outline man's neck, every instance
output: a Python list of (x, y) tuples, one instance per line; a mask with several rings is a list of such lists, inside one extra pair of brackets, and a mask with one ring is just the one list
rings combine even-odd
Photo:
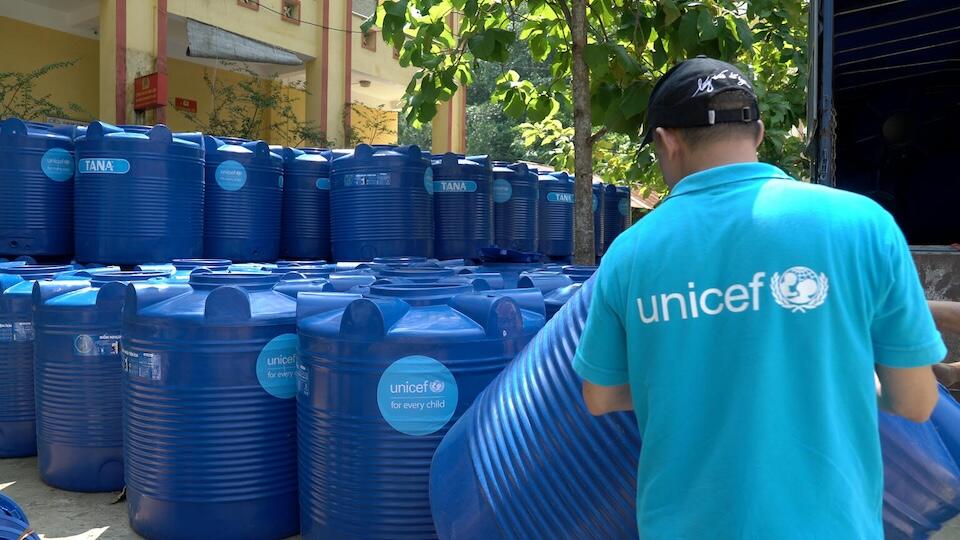
[[(717, 167), (740, 163), (756, 163), (758, 159), (756, 151), (752, 146), (740, 144), (721, 144), (699, 152), (691, 156), (684, 165), (681, 179), (696, 173)], [(672, 190), (675, 185), (669, 186)]]

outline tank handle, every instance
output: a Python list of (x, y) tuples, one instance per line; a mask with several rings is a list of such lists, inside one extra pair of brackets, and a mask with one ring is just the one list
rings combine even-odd
[(271, 154), (270, 148), (268, 144), (261, 140), (244, 143), (241, 146), (251, 151), (256, 157), (261, 158), (269, 159)]
[(451, 302), (451, 307), (462, 313), (483, 327), (488, 337), (499, 338), (517, 337), (521, 335), (523, 330), (523, 317), (519, 305), (512, 298), (485, 294), (465, 294), (454, 297)]
[(9, 136), (22, 136), (27, 135), (28, 129), (25, 123), (20, 118), (8, 118), (0, 122), (0, 136), (8, 137)]
[(521, 309), (537, 313), (541, 315), (545, 315), (545, 303), (543, 294), (540, 289), (532, 288), (519, 288), (515, 289), (507, 289), (490, 291), (484, 294), (491, 296), (498, 296), (507, 297), (515, 301)]
[(341, 322), (341, 334), (345, 336), (383, 336), (406, 314), (410, 307), (407, 303), (397, 299), (377, 299), (361, 298), (350, 303), (345, 309)]
[(367, 144), (360, 144), (355, 148), (354, 152), (354, 156), (358, 159), (366, 159), (371, 157), (375, 151), (373, 147)]
[(148, 135), (152, 142), (156, 142), (170, 144), (173, 140), (173, 135), (169, 128), (163, 124), (158, 124), (149, 130)]
[(124, 308), (125, 317), (139, 313), (142, 309), (166, 300), (191, 292), (193, 289), (188, 284), (174, 283), (161, 283), (137, 282), (135, 283), (129, 283), (126, 287), (126, 296), (124, 304)]
[(90, 286), (90, 280), (86, 279), (76, 278), (51, 281), (38, 281), (34, 283), (32, 295), (34, 310), (50, 299), (73, 291), (82, 289)]
[(204, 309), (204, 319), (209, 322), (218, 323), (227, 323), (248, 321), (252, 317), (249, 292), (239, 287), (233, 286), (220, 286), (211, 291), (206, 299)]
[(285, 161), (292, 161), (301, 155), (307, 154), (301, 150), (294, 148), (288, 147), (284, 147), (282, 152), (282, 156)]
[(194, 143), (200, 146), (201, 150), (205, 150), (206, 146), (205, 141), (205, 135), (200, 132), (181, 132), (173, 134), (173, 138), (185, 141)]
[(84, 137), (88, 140), (98, 140), (109, 134), (116, 133), (121, 133), (125, 131), (123, 129), (108, 123), (100, 121), (94, 121), (89, 124)]
[(522, 275), (518, 283), (518, 289), (529, 289), (533, 288), (541, 290), (543, 293), (574, 284), (573, 280), (568, 275), (558, 272), (533, 272)]

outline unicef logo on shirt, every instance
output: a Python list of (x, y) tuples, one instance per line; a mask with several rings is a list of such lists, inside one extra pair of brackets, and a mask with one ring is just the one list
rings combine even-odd
[(771, 284), (771, 288), (773, 296), (778, 305), (793, 312), (804, 313), (808, 310), (816, 308), (824, 303), (829, 289), (828, 278), (822, 272), (818, 275), (808, 267), (800, 266), (794, 266), (781, 273), (774, 273)]

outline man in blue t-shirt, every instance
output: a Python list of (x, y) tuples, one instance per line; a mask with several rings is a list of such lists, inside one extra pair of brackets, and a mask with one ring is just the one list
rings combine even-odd
[(638, 472), (637, 517), (641, 538), (664, 539), (836, 539), (882, 538), (882, 466), (877, 423), (878, 406), (919, 422), (927, 419), (938, 398), (931, 368), (947, 351), (932, 319), (906, 241), (891, 216), (871, 200), (855, 194), (796, 181), (772, 165), (758, 163), (756, 151), (764, 135), (755, 94), (749, 79), (729, 64), (701, 57), (678, 64), (659, 81), (650, 97), (645, 142), (653, 141), (670, 195), (655, 211), (617, 238), (605, 256), (596, 277), (589, 315), (573, 365), (584, 380), (584, 400), (592, 414), (635, 410), (643, 443)]

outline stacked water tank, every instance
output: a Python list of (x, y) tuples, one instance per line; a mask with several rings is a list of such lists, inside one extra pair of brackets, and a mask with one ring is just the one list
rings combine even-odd
[(594, 226), (594, 238), (595, 254), (597, 258), (601, 257), (604, 252), (603, 245), (605, 220), (603, 219), (606, 198), (605, 185), (598, 182), (592, 183), (592, 210)]
[(569, 260), (573, 252), (573, 226), (574, 182), (568, 173), (561, 172), (551, 174), (541, 173), (539, 177), (539, 251), (546, 257), (556, 260)]
[(432, 256), (434, 251), (433, 172), (430, 163), (418, 146), (372, 146), (361, 143), (352, 154), (334, 159), (331, 169), (331, 191), (330, 195), (331, 239), (333, 255), (336, 260), (349, 261), (370, 261), (377, 257), (415, 255)]
[(630, 199), (629, 187), (606, 184), (604, 188), (604, 196), (602, 208), (604, 230), (602, 235), (604, 252), (609, 248), (615, 238), (626, 229), (629, 223)]
[(283, 150), (284, 164), (284, 178), (280, 251), (281, 256), (298, 259), (330, 259), (332, 255), (330, 247), (330, 163), (331, 153), (313, 149), (299, 150), (288, 148)]
[(304, 538), (422, 539), (436, 537), (427, 491), (432, 457), (444, 434), (497, 374), (513, 359), (544, 323), (542, 297), (538, 290), (477, 292), (468, 284), (413, 283), (374, 285), (367, 294), (300, 295), (298, 310), (299, 348), (298, 414), (301, 532)]
[(489, 159), (485, 156), (466, 157), (452, 153), (433, 157), (432, 161), (435, 228), (435, 256), (440, 259), (479, 259), (481, 249), (489, 247), (493, 244), (494, 206), (492, 188), (492, 171)]
[(525, 252), (537, 252), (538, 230), (539, 183), (537, 174), (529, 170), (526, 164), (510, 164), (506, 162), (493, 162), (494, 231), (495, 235), (494, 242), (498, 247)]
[(48, 126), (33, 124), (29, 126), (20, 120), (12, 118), (0, 122), (0, 254), (12, 256), (28, 255), (37, 256), (68, 256), (73, 253), (73, 214), (74, 166), (73, 142), (70, 137), (57, 133)]
[(162, 125), (155, 126), (145, 133), (129, 132), (102, 122), (93, 122), (76, 141), (77, 175), (75, 190), (75, 239), (76, 259), (82, 262), (133, 265), (151, 261), (163, 261), (178, 257), (201, 257), (203, 252), (204, 174), (204, 147), (200, 144), (175, 138), (168, 128)]
[[(297, 490), (295, 405), (297, 357), (296, 317), (296, 290), (274, 291), (282, 275), (263, 273), (194, 272), (187, 283), (136, 282), (127, 287), (121, 343), (123, 372), (122, 383), (126, 487), (132, 528), (147, 538), (192, 539), (197, 538), (280, 539), (296, 534), (299, 528)], [(308, 281), (301, 290), (312, 290)]]
[(204, 220), (204, 257), (230, 259), (236, 262), (273, 261), (279, 257), (282, 194), (284, 187), (282, 158), (271, 152), (269, 146), (262, 141), (239, 144), (228, 144), (209, 136), (204, 138), (206, 147)]

